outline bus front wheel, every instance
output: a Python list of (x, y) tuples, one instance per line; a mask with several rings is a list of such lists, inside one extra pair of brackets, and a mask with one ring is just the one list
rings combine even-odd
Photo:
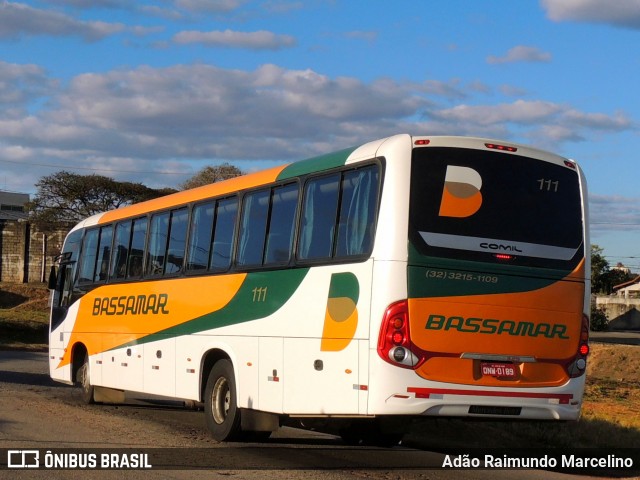
[(214, 439), (221, 441), (230, 441), (239, 439), (241, 434), (240, 411), (237, 405), (236, 384), (232, 365), (230, 361), (223, 359), (215, 363), (209, 374), (205, 390), (205, 413), (207, 425)]

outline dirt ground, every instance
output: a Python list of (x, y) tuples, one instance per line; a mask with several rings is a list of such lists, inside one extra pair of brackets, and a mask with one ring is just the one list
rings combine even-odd
[(0, 309), (13, 309), (17, 311), (40, 311), (47, 310), (47, 304), (49, 296), (49, 291), (44, 284), (24, 284), (0, 283)]
[(640, 384), (640, 347), (636, 346), (613, 344), (603, 344), (593, 343), (591, 346), (591, 352), (589, 356), (587, 374), (592, 377), (627, 383), (636, 383)]

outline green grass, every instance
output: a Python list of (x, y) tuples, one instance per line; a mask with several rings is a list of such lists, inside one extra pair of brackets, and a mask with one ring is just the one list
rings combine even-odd
[(48, 344), (48, 312), (20, 311), (0, 309), (0, 347), (15, 347), (23, 344), (32, 345), (30, 344), (44, 345)]

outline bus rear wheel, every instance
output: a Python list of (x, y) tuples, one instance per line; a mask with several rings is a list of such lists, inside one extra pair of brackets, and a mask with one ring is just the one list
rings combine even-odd
[(81, 397), (82, 401), (86, 404), (94, 404), (94, 388), (90, 380), (89, 357), (86, 353), (83, 362), (77, 373), (77, 381), (81, 389)]
[(209, 374), (205, 390), (205, 414), (207, 425), (214, 439), (221, 441), (231, 441), (240, 439), (241, 434), (240, 411), (237, 405), (237, 399), (235, 379), (232, 365), (230, 361), (223, 359), (215, 363)]

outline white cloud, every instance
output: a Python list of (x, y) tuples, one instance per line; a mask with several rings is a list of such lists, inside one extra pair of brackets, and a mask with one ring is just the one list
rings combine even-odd
[(542, 51), (535, 47), (519, 45), (512, 48), (507, 52), (505, 56), (500, 57), (492, 56), (487, 57), (487, 63), (492, 64), (498, 64), (522, 62), (541, 62), (546, 63), (551, 61), (552, 57), (550, 53)]
[[(529, 142), (555, 151), (563, 141), (581, 141), (596, 132), (604, 134), (634, 129), (633, 122), (622, 113), (583, 112), (572, 106), (545, 101), (518, 101), (493, 105), (476, 103), (487, 91), (474, 84), (463, 85), (459, 80), (407, 82), (384, 78), (366, 82), (353, 77), (330, 77), (314, 70), (290, 70), (270, 63), (252, 71), (230, 70), (203, 64), (173, 66), (164, 68), (144, 67), (78, 75), (68, 83), (60, 84), (36, 66), (0, 63), (0, 132), (0, 150), (31, 163), (86, 167), (89, 161), (100, 168), (116, 168), (129, 171), (191, 171), (192, 161), (270, 161), (279, 163), (307, 157), (397, 133), (475, 135)], [(136, 178), (151, 186), (177, 185), (186, 178), (171, 178), (157, 174)], [(0, 162), (4, 172), (13, 171), (17, 179), (23, 166)], [(32, 178), (52, 173), (52, 169), (34, 167)], [(114, 172), (114, 177), (131, 179), (131, 174)], [(450, 106), (463, 98), (466, 103)], [(35, 102), (39, 108), (27, 108)]]
[(154, 34), (162, 32), (165, 30), (165, 26), (135, 26), (127, 29), (135, 35), (140, 37)]
[(278, 0), (266, 0), (262, 5), (262, 7), (265, 11), (273, 13), (281, 14), (303, 9), (305, 6), (302, 1)]
[(116, 9), (127, 9), (135, 7), (135, 1), (131, 0), (45, 0), (46, 3), (82, 9), (103, 8)]
[(424, 130), (447, 134), (453, 132), (457, 134), (509, 139), (532, 144), (540, 148), (556, 151), (566, 142), (581, 142), (596, 135), (610, 134), (636, 130), (636, 124), (622, 112), (617, 112), (612, 115), (600, 113), (581, 112), (568, 105), (545, 101), (531, 101), (517, 100), (513, 102), (491, 105), (477, 105), (461, 104), (451, 108), (431, 108), (427, 113), (430, 123), (423, 125)]
[(600, 113), (587, 113), (571, 109), (564, 114), (565, 118), (570, 124), (577, 125), (600, 131), (620, 131), (628, 129), (633, 126), (633, 122), (622, 112), (617, 112), (612, 116), (607, 115)]
[(597, 195), (591, 194), (589, 198), (591, 227), (593, 231), (631, 230), (640, 231), (640, 198), (635, 198), (618, 195)]
[(23, 116), (30, 102), (46, 97), (50, 91), (56, 87), (57, 83), (46, 76), (46, 72), (41, 67), (32, 64), (18, 65), (0, 61), (0, 118), (10, 118)]
[(243, 0), (175, 0), (175, 7), (193, 12), (206, 13), (224, 13), (233, 11), (237, 9), (246, 2)]
[(135, 5), (138, 10), (145, 14), (174, 21), (190, 18), (206, 17), (210, 15), (223, 15), (235, 12), (246, 3), (246, 0), (168, 0), (163, 2), (159, 5), (155, 4), (143, 5), (139, 3)]
[(563, 108), (559, 105), (551, 102), (518, 100), (509, 104), (487, 105), (459, 105), (455, 107), (437, 112), (435, 116), (441, 119), (445, 119), (454, 122), (467, 122), (482, 125), (505, 123), (512, 123), (529, 125), (536, 124), (546, 121), (559, 112)]
[(528, 94), (527, 90), (517, 86), (506, 84), (499, 86), (499, 91), (504, 95), (510, 97), (522, 97)]
[(174, 21), (178, 21), (184, 17), (183, 13), (176, 9), (172, 8), (167, 8), (161, 7), (154, 5), (141, 5), (137, 8), (144, 14), (168, 20)]
[[(459, 79), (453, 79), (449, 81), (427, 80), (420, 84), (416, 84), (414, 88), (427, 94), (450, 99), (460, 100), (466, 98), (468, 94), (467, 90), (462, 85)], [(477, 91), (486, 87), (480, 83), (474, 81), (468, 88), (473, 91)]]
[(268, 65), (251, 72), (225, 70), (205, 65), (158, 68), (142, 67), (134, 70), (80, 75), (73, 80), (67, 90), (57, 96), (54, 108), (30, 116), (0, 121), (0, 141), (37, 148), (56, 148), (62, 150), (90, 152), (97, 156), (129, 156), (145, 158), (190, 158), (261, 159), (290, 158), (306, 150), (313, 155), (313, 143), (334, 139), (337, 148), (355, 141), (352, 124), (374, 125), (388, 118), (400, 118), (414, 114), (426, 102), (418, 96), (411, 95), (403, 85), (391, 82), (365, 84), (353, 78), (331, 79), (310, 70), (294, 71)]
[(296, 42), (294, 37), (287, 35), (279, 35), (269, 31), (241, 32), (229, 30), (223, 31), (182, 31), (173, 36), (173, 42), (180, 44), (188, 44), (199, 43), (209, 47), (232, 48), (244, 48), (254, 50), (276, 50), (295, 46)]
[(640, 29), (640, 0), (615, 0), (611, 1), (595, 0), (541, 0), (542, 7), (546, 10), (548, 16), (551, 20), (558, 21), (573, 21), (595, 23), (600, 23), (636, 29)]
[(79, 36), (89, 42), (96, 41), (113, 34), (124, 30), (125, 26), (120, 23), (110, 23), (98, 21), (81, 21), (62, 13), (34, 8), (25, 4), (6, 1), (0, 5), (0, 38), (7, 38), (16, 39), (25, 36), (45, 35), (54, 36)]

